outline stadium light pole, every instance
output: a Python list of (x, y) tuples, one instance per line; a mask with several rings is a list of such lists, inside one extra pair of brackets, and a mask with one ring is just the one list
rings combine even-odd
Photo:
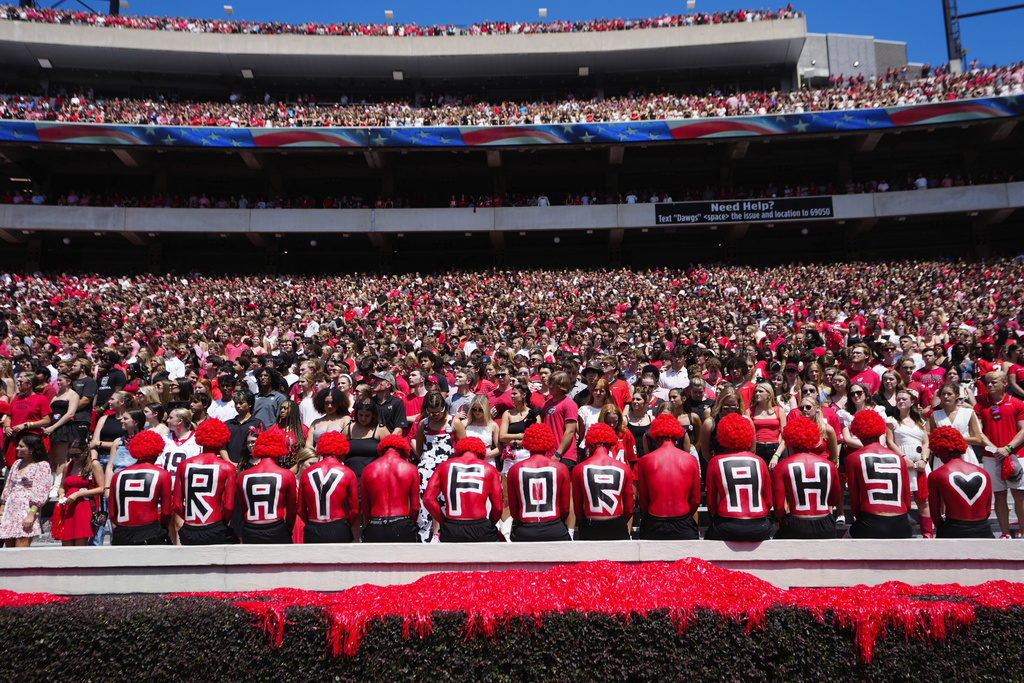
[(969, 18), (1003, 12), (1020, 9), (1024, 9), (1024, 4), (1020, 4), (961, 14), (957, 12), (957, 0), (943, 0), (943, 9), (950, 71), (955, 74), (961, 73), (963, 68), (963, 60), (965, 51), (962, 47), (960, 37), (959, 20)]

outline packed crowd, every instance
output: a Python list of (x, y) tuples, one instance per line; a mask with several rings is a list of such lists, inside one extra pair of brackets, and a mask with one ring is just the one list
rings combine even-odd
[[(1007, 454), (1024, 446), (1024, 260), (791, 264), (767, 269), (707, 266), (644, 271), (629, 270), (489, 271), (330, 278), (0, 274), (0, 407), (8, 468), (0, 537), (24, 546), (41, 533), (39, 511), (49, 498), (57, 498), (56, 525), (66, 545), (102, 544), (115, 521), (115, 542), (232, 542), (238, 532), (247, 543), (313, 540), (322, 532), (337, 540), (464, 540), (462, 532), (491, 539), (496, 528), (518, 538), (621, 538), (633, 528), (685, 535), (695, 503), (665, 523), (662, 504), (644, 497), (657, 490), (656, 473), (643, 470), (682, 457), (691, 476), (721, 456), (756, 458), (765, 491), (771, 471), (817, 453), (824, 468), (871, 448), (909, 477), (907, 490), (915, 492), (922, 534), (932, 535), (924, 475), (939, 462), (929, 462), (928, 435), (940, 426), (953, 425), (972, 448), (961, 449), (965, 467), (981, 462), (993, 493), (1001, 531), (1009, 535), (1007, 489), (1019, 511), (1024, 495), (1018, 462)], [(551, 469), (553, 481), (571, 481), (574, 504), (525, 520), (520, 463)], [(437, 478), (486, 472), (479, 506), (466, 505), (471, 519), (487, 521), (459, 531), (445, 526), (459, 505), (438, 508)], [(734, 514), (718, 506), (730, 482), (707, 474), (714, 537), (753, 540), (767, 528), (766, 515)], [(237, 482), (238, 504), (233, 489), (222, 492), (215, 521), (180, 503), (191, 470)], [(637, 509), (630, 486), (608, 494), (609, 510), (600, 512), (578, 497), (590, 464), (618, 468), (615, 481), (637, 481)], [(332, 470), (345, 481), (325, 518), (301, 501), (310, 476), (322, 483)], [(297, 486), (279, 510), (248, 489), (247, 476)], [(396, 476), (410, 492), (400, 509), (373, 507), (376, 487)], [(132, 482), (149, 489), (142, 523), (127, 512)], [(814, 533), (835, 533), (835, 519), (846, 511), (830, 497), (828, 520), (814, 519)], [(859, 413), (874, 413), (886, 424), (859, 431), (853, 423)], [(851, 483), (851, 512), (869, 521), (877, 508), (860, 508)], [(320, 520), (347, 524), (337, 538)], [(909, 523), (883, 533), (909, 534)], [(491, 499), (491, 513), (472, 518)]]
[(421, 26), (417, 24), (333, 22), (329, 23), (309, 22), (294, 24), (280, 22), (190, 18), (177, 16), (151, 17), (100, 14), (82, 10), (6, 5), (0, 6), (0, 19), (67, 25), (82, 25), (113, 28), (201, 33), (277, 35), (283, 34), (355, 36), (391, 36), (404, 37), (474, 35), (515, 35), (520, 34), (598, 32), (764, 21), (793, 18), (800, 15), (790, 5), (775, 11), (768, 9), (745, 9), (707, 13), (673, 14), (637, 19), (620, 18), (567, 21), (558, 20), (530, 22), (510, 21), (483, 21), (464, 26), (450, 24)]
[(828, 196), (840, 194), (856, 194), (970, 186), (997, 183), (1016, 182), (1013, 173), (992, 172), (977, 174), (927, 174), (909, 175), (903, 180), (872, 179), (843, 183), (787, 183), (780, 187), (773, 183), (758, 187), (712, 188), (709, 184), (703, 189), (685, 188), (679, 193), (653, 189), (612, 193), (602, 192), (565, 193), (553, 199), (546, 194), (510, 193), (506, 195), (475, 195), (465, 193), (432, 199), (410, 200), (401, 196), (368, 198), (359, 193), (337, 197), (330, 195), (320, 198), (307, 194), (300, 196), (264, 196), (257, 193), (233, 195), (218, 195), (202, 192), (186, 195), (157, 193), (143, 196), (70, 191), (51, 199), (41, 189), (25, 190), (8, 189), (0, 192), (0, 204), (146, 208), (235, 209), (322, 209), (462, 208), (466, 209), (563, 205), (634, 204), (791, 197)]
[(346, 96), (327, 104), (307, 95), (294, 102), (275, 101), (268, 92), (261, 102), (248, 102), (235, 93), (228, 102), (200, 102), (159, 97), (144, 99), (97, 96), (92, 89), (61, 88), (55, 96), (0, 94), (0, 118), (19, 120), (229, 128), (314, 127), (498, 126), (503, 125), (597, 123), (803, 113), (901, 106), (985, 97), (1024, 94), (1024, 61), (1010, 65), (988, 67), (976, 65), (956, 76), (940, 69), (916, 75), (892, 71), (875, 79), (857, 75), (835, 77), (828, 88), (806, 88), (785, 92), (774, 90), (732, 92), (714, 87), (683, 93), (628, 93), (624, 96), (579, 98), (567, 93), (560, 101), (499, 102), (468, 94), (428, 96), (417, 105), (409, 102), (350, 102)]

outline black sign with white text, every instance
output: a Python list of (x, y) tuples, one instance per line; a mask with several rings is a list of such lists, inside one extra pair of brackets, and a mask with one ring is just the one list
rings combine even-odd
[(712, 201), (655, 204), (657, 225), (736, 223), (751, 222), (770, 222), (830, 218), (834, 216), (832, 196), (813, 197)]

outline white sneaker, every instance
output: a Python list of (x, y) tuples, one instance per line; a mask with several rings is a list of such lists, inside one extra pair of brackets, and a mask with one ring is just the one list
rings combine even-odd
[(838, 515), (836, 519), (836, 524), (844, 524), (846, 523), (846, 519), (844, 515)]

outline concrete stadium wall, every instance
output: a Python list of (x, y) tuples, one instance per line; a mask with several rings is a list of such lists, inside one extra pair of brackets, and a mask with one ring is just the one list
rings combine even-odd
[[(470, 232), (598, 229), (656, 227), (654, 204), (566, 206), (462, 209), (263, 210), (247, 209), (142, 209), (137, 208), (0, 205), (0, 229), (15, 231), (58, 231), (160, 233), (327, 233)], [(833, 196), (834, 217), (825, 221), (1013, 210), (1024, 206), (1024, 182), (886, 193)]]
[(0, 587), (20, 592), (45, 592), (63, 595), (267, 590), (284, 587), (333, 592), (362, 584), (388, 585), (409, 583), (427, 574), (446, 571), (541, 570), (557, 565), (599, 560), (633, 563), (656, 561), (669, 562), (696, 556), (724, 568), (748, 572), (779, 587), (872, 585), (895, 580), (916, 584), (924, 583), (974, 585), (993, 580), (1024, 581), (1024, 544), (992, 540), (913, 540), (877, 540), (769, 541), (762, 543), (616, 541), (516, 544), (422, 545), (407, 546), (367, 544), (331, 545), (114, 548), (45, 548), (7, 549), (0, 554)]
[(479, 55), (565, 54), (598, 52), (643, 51), (682, 46), (702, 46), (784, 40), (802, 38), (806, 33), (806, 19), (798, 19), (626, 31), (479, 36), (402, 37), (213, 34), (68, 26), (16, 21), (0, 21), (0, 42), (19, 43), (32, 52), (49, 45), (112, 50), (247, 56), (295, 56), (407, 58), (461, 57)]

